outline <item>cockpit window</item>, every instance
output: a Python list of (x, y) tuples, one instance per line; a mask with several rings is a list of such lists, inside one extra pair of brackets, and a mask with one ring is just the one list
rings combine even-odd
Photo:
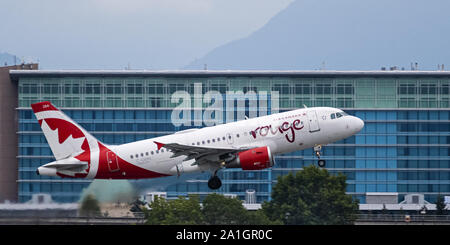
[(335, 119), (336, 117), (335, 113), (332, 113), (331, 115), (331, 119)]
[(339, 112), (344, 116), (348, 116), (350, 114), (346, 114), (348, 113), (341, 111), (343, 112)]
[(343, 116), (340, 112), (337, 112), (336, 115), (337, 118), (339, 118)]

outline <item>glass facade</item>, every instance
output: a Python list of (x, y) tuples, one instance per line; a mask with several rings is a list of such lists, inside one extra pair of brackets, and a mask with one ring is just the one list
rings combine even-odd
[[(216, 91), (225, 96), (228, 91), (242, 91), (244, 95), (236, 97), (246, 103), (232, 103), (233, 108), (251, 117), (304, 107), (323, 106), (337, 107), (364, 120), (365, 128), (355, 136), (323, 147), (323, 158), (327, 160), (327, 169), (334, 173), (344, 173), (347, 177), (347, 192), (365, 204), (365, 192), (399, 192), (400, 202), (406, 193), (424, 193), (427, 201), (434, 202), (438, 194), (450, 196), (450, 113), (449, 96), (450, 75), (428, 75), (411, 73), (407, 75), (385, 72), (380, 75), (355, 75), (350, 72), (323, 76), (323, 73), (303, 75), (281, 75), (264, 73), (256, 76), (229, 73), (224, 75), (196, 75), (185, 73), (151, 75), (115, 75), (106, 73), (99, 75), (53, 74), (18, 75), (19, 99), (18, 117), (19, 129), (19, 200), (23, 202), (31, 199), (31, 194), (41, 192), (51, 193), (54, 200), (62, 202), (78, 201), (81, 191), (90, 184), (91, 180), (75, 179), (65, 179), (35, 175), (36, 168), (43, 164), (53, 161), (52, 153), (30, 108), (31, 103), (47, 100), (62, 108), (64, 112), (100, 140), (108, 144), (120, 144), (170, 134), (190, 126), (175, 126), (171, 121), (172, 110), (180, 104), (171, 96), (177, 91), (185, 91), (191, 95), (192, 105), (199, 104), (204, 109), (210, 105), (202, 96), (209, 91)], [(245, 171), (234, 169), (220, 171), (223, 185), (217, 192), (237, 194), (243, 200), (247, 189), (255, 189), (258, 203), (270, 199), (271, 190), (278, 177), (316, 162), (312, 149), (276, 156), (274, 168), (258, 171)], [(175, 181), (164, 188), (170, 198), (191, 193), (205, 194), (210, 192), (206, 184), (210, 173), (196, 175), (188, 181)], [(225, 123), (228, 116), (225, 102), (222, 117)], [(261, 103), (263, 92), (267, 92), (267, 103)], [(244, 96), (253, 90), (257, 96)], [(140, 180), (130, 181), (140, 186)], [(279, 95), (274, 101), (273, 92)], [(206, 126), (193, 123), (194, 127)], [(196, 110), (192, 110), (193, 118)]]

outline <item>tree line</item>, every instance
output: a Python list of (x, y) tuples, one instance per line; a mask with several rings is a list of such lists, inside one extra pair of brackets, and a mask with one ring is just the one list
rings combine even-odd
[(278, 177), (277, 183), (273, 188), (271, 201), (262, 203), (262, 209), (255, 211), (245, 210), (241, 200), (214, 193), (206, 196), (201, 204), (198, 196), (181, 197), (175, 200), (166, 200), (158, 197), (149, 205), (150, 209), (143, 209), (147, 224), (154, 225), (277, 225), (285, 224), (292, 225), (314, 225), (325, 224), (330, 225), (353, 224), (357, 217), (358, 211), (358, 202), (345, 193), (346, 187), (346, 178), (343, 174), (332, 175), (326, 170), (313, 166), (309, 166), (298, 172)]

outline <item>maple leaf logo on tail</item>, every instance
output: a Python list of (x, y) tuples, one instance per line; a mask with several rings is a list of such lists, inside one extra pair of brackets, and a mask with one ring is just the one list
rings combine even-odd
[(57, 161), (58, 160), (73, 157), (83, 162), (87, 162), (89, 167), (86, 171), (86, 175), (88, 173), (91, 161), (90, 156), (90, 152), (95, 149), (98, 149), (98, 140), (90, 134), (66, 115), (55, 107), (49, 102), (40, 102), (31, 105), (51, 149)]

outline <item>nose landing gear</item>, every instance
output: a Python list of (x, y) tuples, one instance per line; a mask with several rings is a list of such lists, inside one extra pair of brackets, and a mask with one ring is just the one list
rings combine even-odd
[(317, 156), (318, 160), (318, 166), (322, 168), (326, 166), (326, 161), (322, 159), (320, 159), (322, 146), (320, 145), (316, 145), (314, 148), (315, 155)]

